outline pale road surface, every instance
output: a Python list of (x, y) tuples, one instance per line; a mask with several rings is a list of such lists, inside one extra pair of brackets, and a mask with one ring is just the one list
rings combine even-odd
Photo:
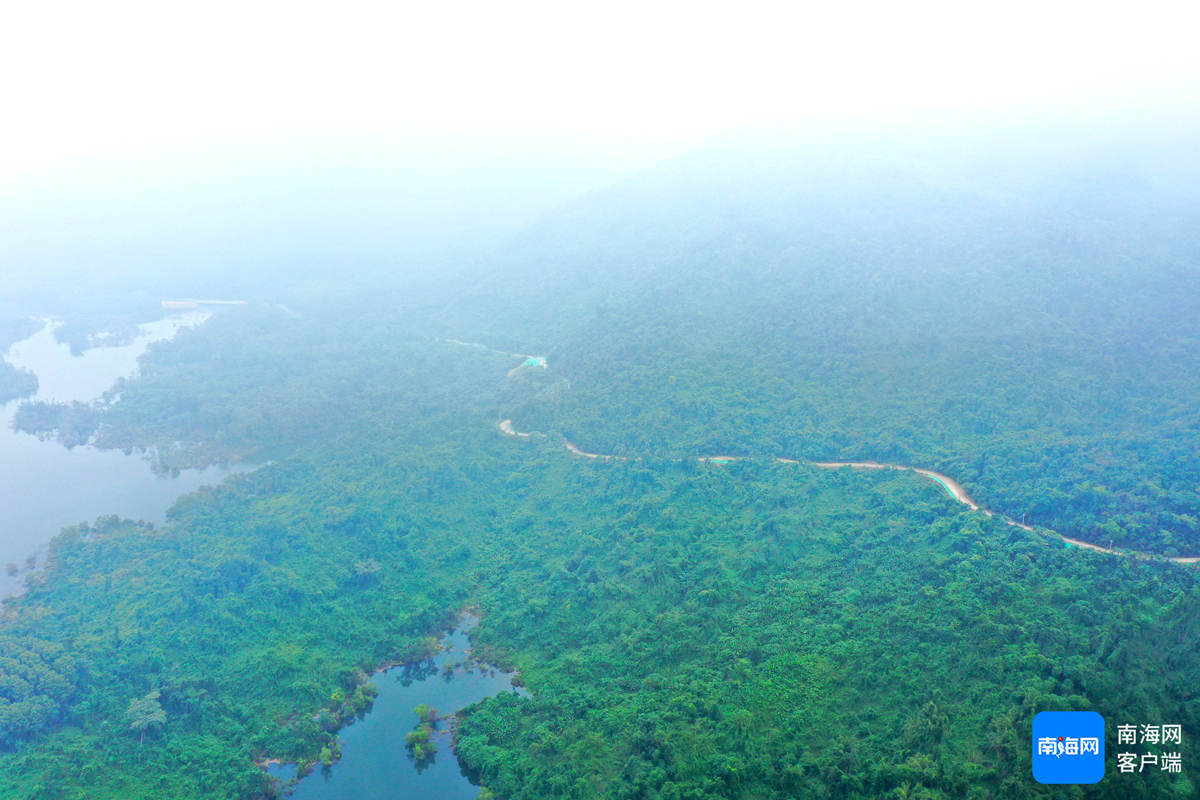
[[(806, 461), (784, 458), (775, 458), (778, 463), (800, 464), (826, 469), (848, 468), (857, 469), (885, 469), (914, 472), (940, 484), (952, 498), (975, 511), (980, 511), (990, 517), (997, 516), (1008, 524), (1033, 533), (1034, 528), (979, 506), (958, 482), (948, 476), (929, 469), (868, 461)], [(1166, 557), (1135, 551), (1113, 549), (1064, 536), (1046, 529), (1041, 529), (1067, 543), (1094, 551), (1144, 559), (1162, 558), (1179, 564), (1194, 564), (1200, 562), (1200, 557)], [(625, 461), (628, 457), (587, 452), (564, 440), (565, 448), (574, 455), (596, 460)], [(510, 418), (499, 422), (499, 428), (505, 435), (529, 439), (535, 434), (514, 430)], [(746, 459), (746, 456), (699, 456), (698, 461), (719, 464)]]

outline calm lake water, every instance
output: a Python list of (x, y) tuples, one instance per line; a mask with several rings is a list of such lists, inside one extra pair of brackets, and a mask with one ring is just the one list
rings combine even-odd
[[(35, 554), (41, 563), (48, 541), (64, 527), (107, 514), (162, 523), (168, 507), (183, 494), (205, 485), (220, 482), (232, 469), (219, 467), (183, 471), (176, 477), (156, 476), (144, 456), (81, 446), (70, 449), (11, 429), (11, 423), (20, 399), (0, 405), (0, 597), (13, 593), (23, 584), (26, 558)], [(72, 357), (69, 347), (54, 340), (54, 323), (48, 322), (38, 333), (13, 345), (4, 357), (10, 364), (33, 371), (40, 381), (36, 399), (67, 401), (96, 399), (119, 379), (136, 373), (137, 360), (150, 343), (172, 337), (182, 327), (201, 324), (207, 317), (203, 312), (176, 316), (143, 325), (134, 341), (124, 346), (94, 348)], [(10, 576), (4, 567), (9, 563), (20, 564), (22, 575)]]
[[(291, 800), (475, 800), (480, 790), (463, 773), (452, 750), (448, 721), (440, 722), (435, 736), (438, 746), (437, 755), (418, 770), (405, 744), (405, 735), (419, 723), (414, 709), (419, 703), (433, 707), (444, 717), (480, 700), (506, 692), (517, 692), (510, 675), (470, 661), (467, 631), (476, 620), (467, 616), (457, 629), (441, 638), (445, 650), (421, 665), (393, 668), (377, 674), (372, 679), (380, 692), (368, 714), (341, 731), (342, 758), (330, 767), (317, 767), (297, 784)], [(270, 773), (285, 782), (294, 776), (295, 766), (271, 766)], [(447, 673), (446, 665), (459, 664)]]

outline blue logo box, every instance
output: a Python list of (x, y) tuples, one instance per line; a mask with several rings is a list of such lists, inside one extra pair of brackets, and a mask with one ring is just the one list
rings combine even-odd
[(1040, 712), (1033, 718), (1032, 767), (1033, 777), (1041, 784), (1091, 784), (1099, 782), (1105, 774), (1105, 722), (1103, 717), (1094, 711), (1077, 712)]

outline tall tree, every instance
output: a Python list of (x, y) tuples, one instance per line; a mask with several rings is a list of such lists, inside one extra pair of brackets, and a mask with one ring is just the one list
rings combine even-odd
[(155, 689), (142, 698), (131, 700), (126, 714), (130, 721), (130, 728), (139, 732), (139, 746), (143, 743), (146, 730), (153, 727), (165, 724), (167, 716), (159, 701), (160, 692)]

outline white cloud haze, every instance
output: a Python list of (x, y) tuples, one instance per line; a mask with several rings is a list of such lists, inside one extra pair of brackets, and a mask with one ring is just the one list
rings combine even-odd
[(741, 122), (952, 109), (1042, 108), (1068, 105), (1195, 104), (1199, 70), (1194, 38), (1200, 16), (1195, 3), (1124, 4), (1023, 2), (988, 4), (955, 2), (735, 4), (613, 2), (421, 3), (214, 3), (127, 2), (76, 4), (45, 2), (10, 6), (0, 36), (0, 96), (6, 122), (0, 132), (0, 176), (36, 169), (82, 155), (134, 154), (214, 141), (270, 140), (278, 136), (447, 130), (583, 132), (619, 140), (661, 140), (667, 149)]

